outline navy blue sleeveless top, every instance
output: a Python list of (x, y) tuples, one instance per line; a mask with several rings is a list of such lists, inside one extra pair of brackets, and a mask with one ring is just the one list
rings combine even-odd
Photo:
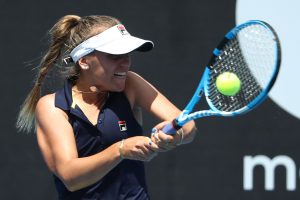
[[(63, 110), (68, 114), (69, 120), (73, 128), (75, 138), (79, 157), (86, 157), (100, 152), (111, 145), (123, 139), (134, 136), (142, 135), (143, 130), (134, 117), (128, 100), (124, 93), (112, 92), (99, 114), (97, 124), (93, 125), (87, 118), (77, 105), (73, 104), (71, 91), (72, 85), (70, 82), (66, 81), (64, 86), (65, 87), (55, 93), (55, 106)], [(68, 191), (61, 180), (54, 175), (55, 184), (60, 200), (137, 200), (148, 200), (149, 198), (146, 185), (145, 176), (144, 163), (140, 161), (128, 160), (123, 160), (105, 176), (100, 180), (94, 184), (85, 188), (72, 192)]]

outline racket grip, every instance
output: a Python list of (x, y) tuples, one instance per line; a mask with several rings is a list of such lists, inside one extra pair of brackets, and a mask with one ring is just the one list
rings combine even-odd
[(167, 124), (167, 125), (163, 127), (162, 131), (167, 134), (171, 135), (175, 135), (177, 131), (176, 128), (175, 130), (172, 123), (169, 124)]
[(171, 123), (170, 123), (163, 127), (162, 131), (167, 134), (171, 135), (175, 135), (177, 131), (178, 130), (182, 127), (178, 125), (177, 124), (175, 120)]

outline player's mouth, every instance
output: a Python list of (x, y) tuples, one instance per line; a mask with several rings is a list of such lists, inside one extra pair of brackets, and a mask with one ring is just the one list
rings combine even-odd
[(118, 72), (114, 73), (114, 77), (115, 76), (119, 78), (125, 78), (127, 76), (127, 72)]

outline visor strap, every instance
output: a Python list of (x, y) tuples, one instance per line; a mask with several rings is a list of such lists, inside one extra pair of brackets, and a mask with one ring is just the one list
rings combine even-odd
[(68, 56), (62, 59), (62, 60), (65, 65), (67, 65), (73, 62), (73, 60), (71, 56)]

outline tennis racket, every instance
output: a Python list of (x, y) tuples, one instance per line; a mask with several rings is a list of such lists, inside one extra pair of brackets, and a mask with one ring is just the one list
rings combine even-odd
[[(214, 50), (210, 60), (206, 67), (199, 84), (193, 96), (180, 115), (169, 124), (166, 125), (161, 131), (172, 135), (189, 121), (208, 116), (235, 116), (246, 113), (259, 105), (266, 97), (274, 84), (280, 68), (281, 56), (280, 43), (277, 35), (272, 27), (265, 22), (257, 20), (251, 20), (234, 28), (226, 34), (224, 38)], [(238, 78), (240, 82), (239, 91), (233, 95), (225, 95), (219, 91), (216, 82), (217, 78), (224, 72), (234, 73)], [(200, 111), (192, 112), (195, 106), (200, 100), (204, 92), (209, 109)]]

